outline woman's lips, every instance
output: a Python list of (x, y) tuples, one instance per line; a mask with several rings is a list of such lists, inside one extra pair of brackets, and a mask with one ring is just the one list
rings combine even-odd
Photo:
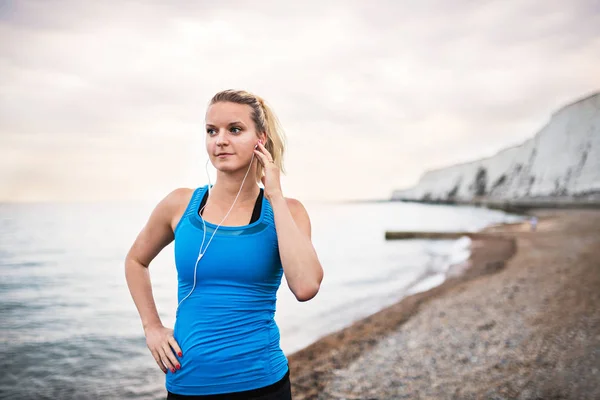
[(217, 157), (220, 158), (225, 158), (232, 155), (231, 153), (220, 153), (222, 154), (218, 154)]

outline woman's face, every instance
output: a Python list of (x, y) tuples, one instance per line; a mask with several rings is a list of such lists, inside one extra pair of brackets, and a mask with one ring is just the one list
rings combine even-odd
[(210, 105), (206, 114), (206, 148), (212, 164), (219, 170), (226, 171), (233, 171), (243, 168), (248, 168), (255, 146), (259, 140), (254, 123), (251, 118), (252, 107), (245, 105), (228, 102), (220, 102)]

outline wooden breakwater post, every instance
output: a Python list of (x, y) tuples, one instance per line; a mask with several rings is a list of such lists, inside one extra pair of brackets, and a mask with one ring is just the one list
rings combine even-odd
[(439, 232), (429, 231), (431, 232), (423, 231), (385, 231), (385, 240), (390, 240), (422, 239), (441, 240), (454, 240), (464, 236), (470, 237), (471, 239), (486, 238), (494, 235), (477, 232)]

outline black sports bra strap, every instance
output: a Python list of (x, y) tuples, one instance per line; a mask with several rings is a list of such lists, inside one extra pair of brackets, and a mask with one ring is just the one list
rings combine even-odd
[[(256, 200), (250, 222), (250, 224), (257, 221), (260, 217), (264, 195), (264, 189), (261, 188), (258, 196)], [(206, 204), (208, 197), (208, 189), (204, 195), (198, 209), (199, 214), (202, 215), (203, 208)]]

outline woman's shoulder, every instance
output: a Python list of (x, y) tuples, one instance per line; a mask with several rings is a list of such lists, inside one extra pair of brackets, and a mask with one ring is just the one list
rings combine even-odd
[(173, 190), (166, 195), (156, 207), (156, 211), (166, 219), (173, 230), (175, 231), (188, 207), (194, 194), (199, 188), (185, 188), (181, 187)]
[(182, 188), (177, 188), (173, 190), (167, 194), (163, 201), (167, 206), (178, 208), (183, 204), (187, 205), (191, 199), (192, 195), (196, 189), (190, 188), (186, 188), (180, 187)]
[(291, 214), (294, 221), (301, 231), (305, 234), (310, 238), (311, 236), (311, 223), (310, 218), (306, 209), (302, 203), (298, 200), (294, 198), (289, 198), (285, 197), (286, 202)]
[(296, 223), (300, 223), (304, 225), (308, 225), (310, 228), (310, 219), (307, 211), (304, 205), (298, 199), (285, 197), (286, 203)]
[(301, 201), (297, 199), (288, 197), (285, 197), (286, 203), (288, 207), (292, 213), (300, 211), (305, 210), (305, 208)]
[(179, 219), (186, 209), (194, 193), (195, 189), (189, 188), (176, 188), (168, 193), (157, 205), (154, 212), (159, 215), (162, 215), (164, 219), (170, 221), (173, 226), (173, 219)]

